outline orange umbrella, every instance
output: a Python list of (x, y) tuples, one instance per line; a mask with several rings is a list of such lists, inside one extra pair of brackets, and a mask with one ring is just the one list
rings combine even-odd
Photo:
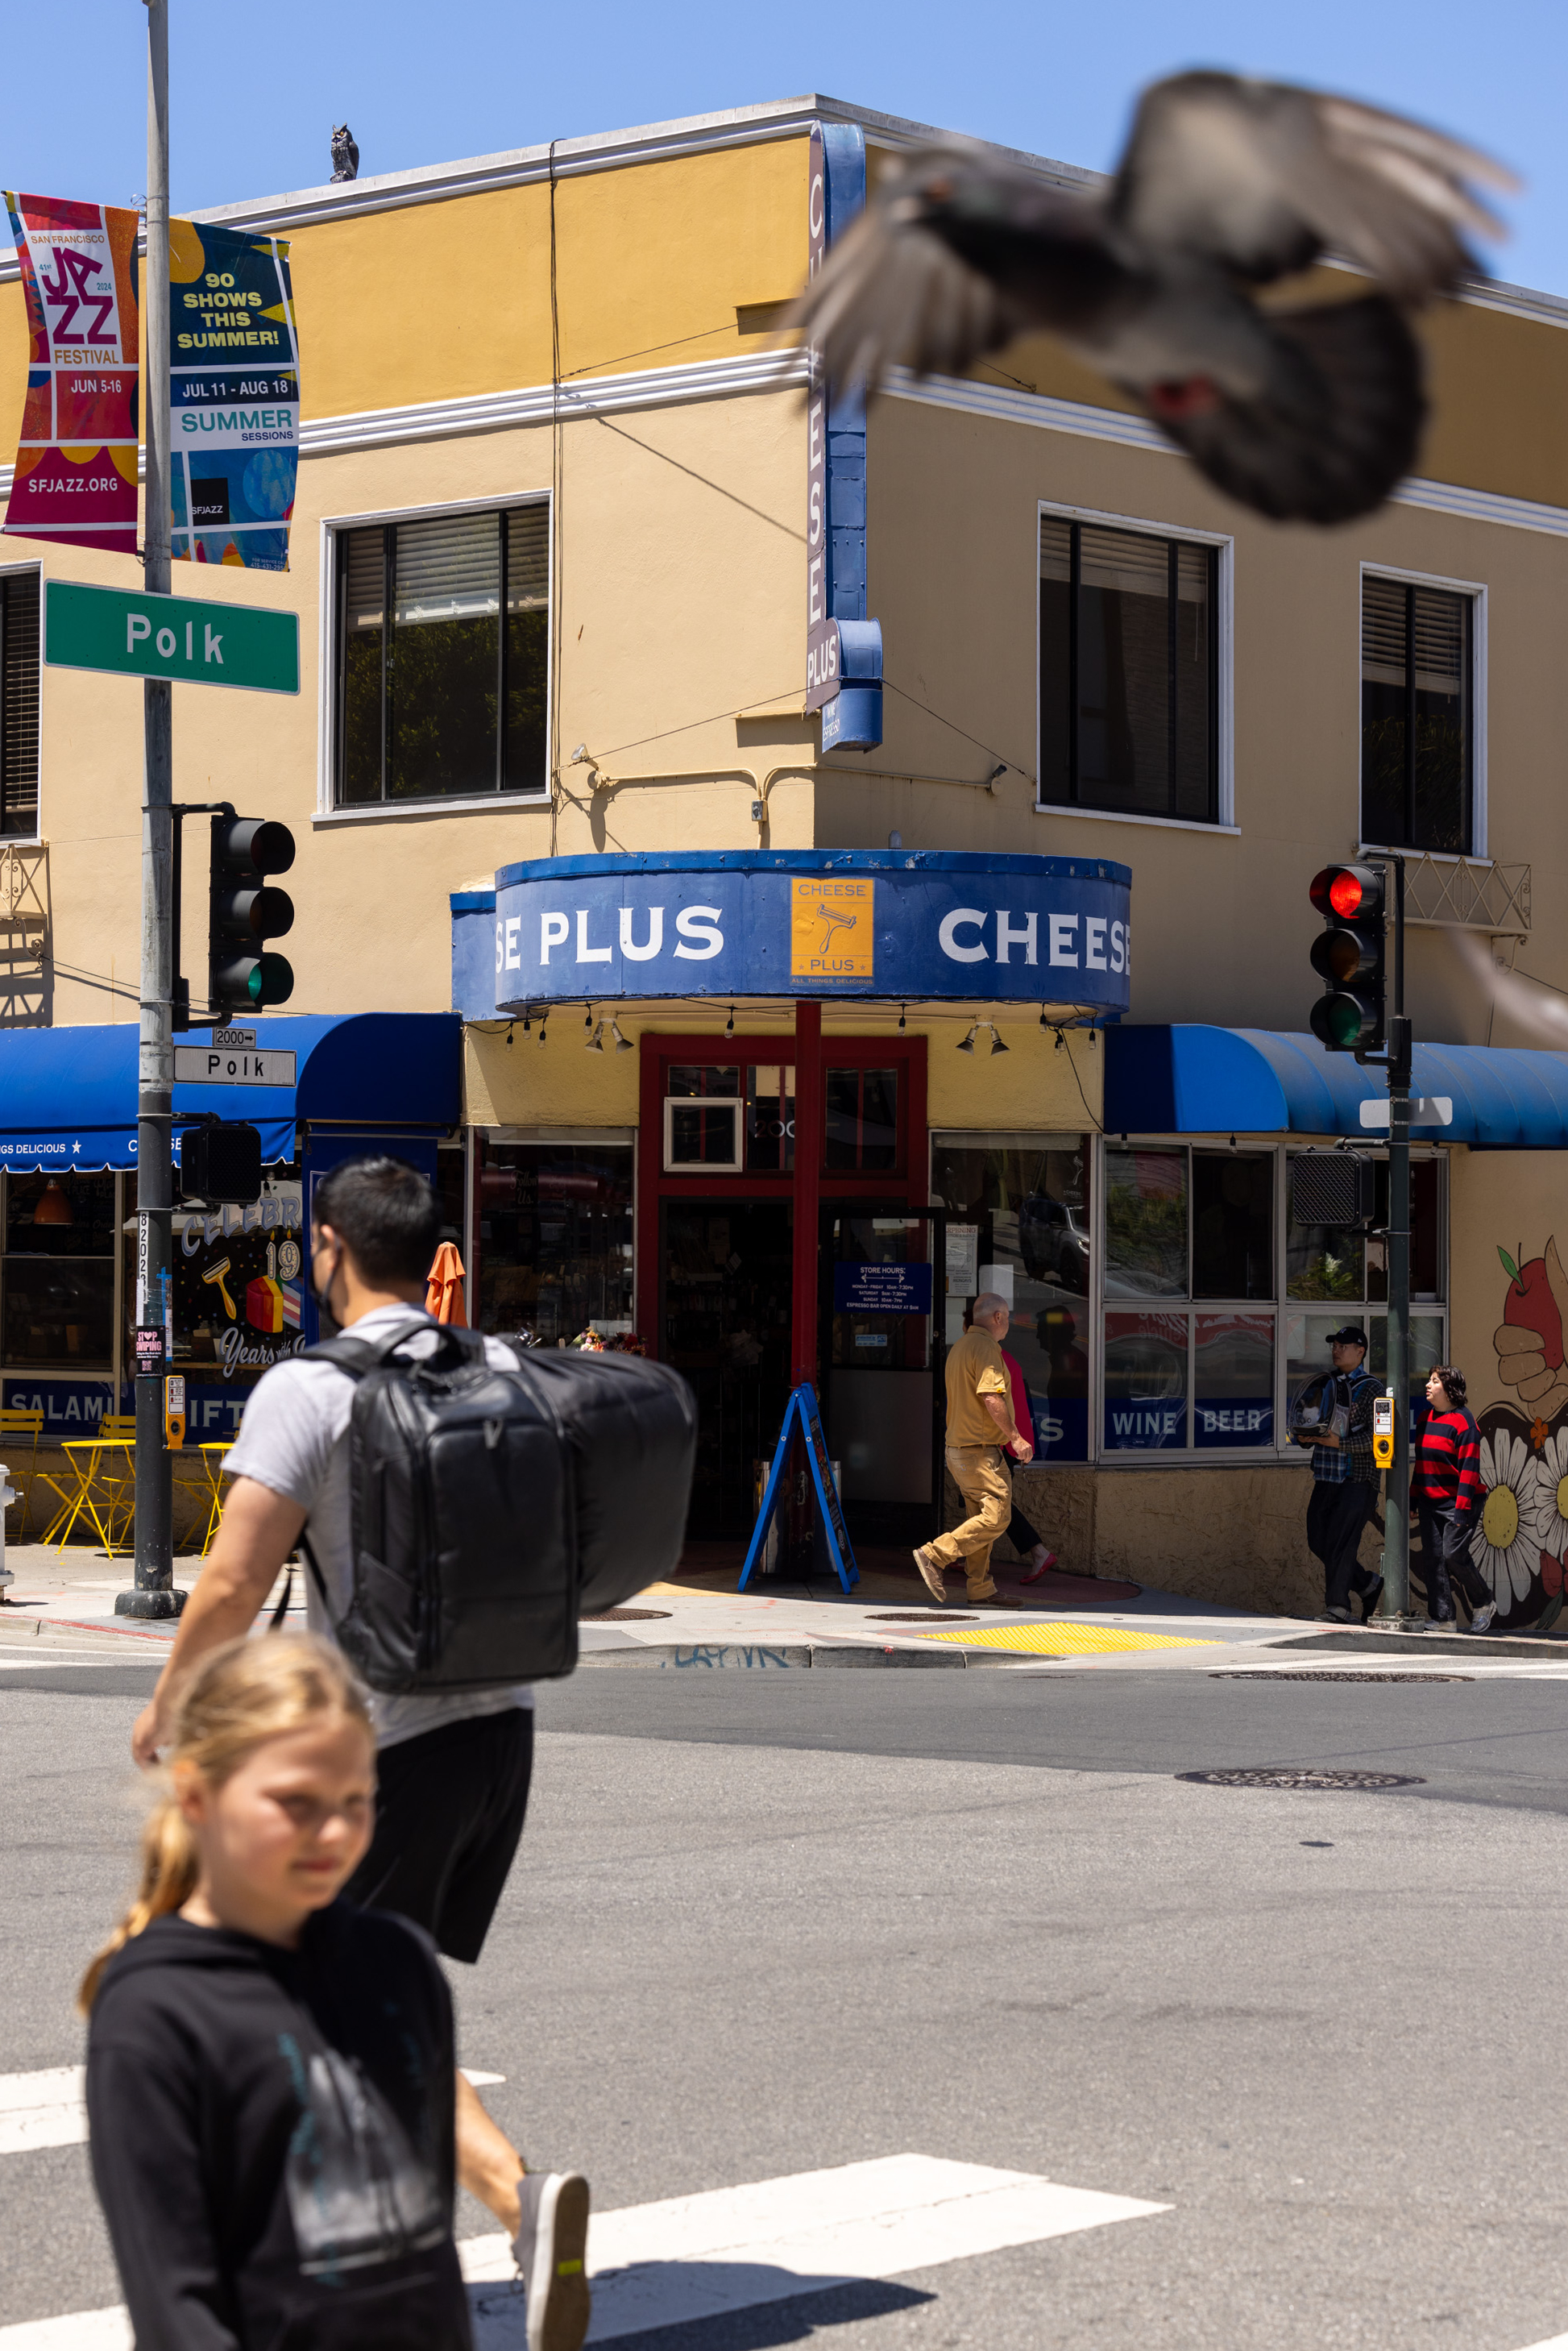
[(427, 1309), (441, 1323), (468, 1327), (464, 1290), (464, 1270), (459, 1251), (452, 1241), (443, 1241), (439, 1247), (427, 1280)]

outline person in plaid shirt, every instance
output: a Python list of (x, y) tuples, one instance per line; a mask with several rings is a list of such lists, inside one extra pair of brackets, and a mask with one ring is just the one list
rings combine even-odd
[(1458, 1366), (1438, 1365), (1432, 1373), (1425, 1389), (1430, 1409), (1420, 1429), (1412, 1488), (1419, 1520), (1429, 1622), (1436, 1626), (1453, 1624), (1456, 1614), (1450, 1580), (1459, 1584), (1472, 1610), (1471, 1633), (1485, 1633), (1495, 1617), (1497, 1604), (1470, 1555), (1469, 1543), (1486, 1495), (1480, 1470), (1480, 1434), (1467, 1404), (1467, 1381)]
[(1357, 1556), (1362, 1533), (1376, 1498), (1377, 1474), (1373, 1456), (1372, 1418), (1376, 1384), (1364, 1366), (1368, 1337), (1361, 1327), (1348, 1325), (1329, 1335), (1334, 1375), (1334, 1404), (1348, 1407), (1349, 1418), (1344, 1440), (1333, 1433), (1312, 1444), (1314, 1486), (1306, 1517), (1308, 1547), (1324, 1566), (1325, 1604), (1322, 1621), (1346, 1624), (1353, 1621), (1348, 1603), (1353, 1589), (1362, 1600), (1363, 1622), (1370, 1620), (1383, 1589), (1383, 1578), (1360, 1568)]

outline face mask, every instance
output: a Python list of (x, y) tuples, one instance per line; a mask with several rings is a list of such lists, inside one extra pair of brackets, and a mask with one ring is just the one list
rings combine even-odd
[(334, 1253), (326, 1285), (320, 1289), (317, 1285), (314, 1273), (315, 1252), (312, 1257), (309, 1281), (311, 1296), (319, 1312), (325, 1312), (335, 1321), (328, 1301), (328, 1293), (341, 1261), (341, 1249), (339, 1247)]

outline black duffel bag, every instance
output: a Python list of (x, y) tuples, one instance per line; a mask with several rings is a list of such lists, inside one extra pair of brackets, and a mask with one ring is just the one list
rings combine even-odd
[[(343, 1333), (305, 1352), (333, 1363), (357, 1381), (349, 1424), (354, 1573), (349, 1605), (333, 1627), (340, 1646), (373, 1690), (389, 1694), (458, 1692), (565, 1676), (576, 1665), (578, 1615), (612, 1605), (673, 1570), (680, 1556), (696, 1444), (695, 1404), (684, 1381), (669, 1367), (631, 1355), (518, 1349), (509, 1368), (487, 1362), (482, 1334), (444, 1325), (429, 1353), (403, 1354), (410, 1328), (379, 1344)], [(301, 1542), (325, 1605), (328, 1597), (306, 1537)]]

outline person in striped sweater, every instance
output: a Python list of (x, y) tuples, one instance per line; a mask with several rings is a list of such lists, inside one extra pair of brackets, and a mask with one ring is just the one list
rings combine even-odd
[(1419, 1433), (1412, 1490), (1419, 1519), (1429, 1621), (1436, 1626), (1453, 1624), (1456, 1613), (1451, 1583), (1458, 1583), (1472, 1610), (1471, 1633), (1485, 1633), (1496, 1615), (1496, 1604), (1469, 1552), (1469, 1541), (1486, 1495), (1480, 1470), (1480, 1435), (1467, 1405), (1466, 1375), (1458, 1367), (1439, 1364), (1430, 1374), (1426, 1390), (1429, 1409)]

